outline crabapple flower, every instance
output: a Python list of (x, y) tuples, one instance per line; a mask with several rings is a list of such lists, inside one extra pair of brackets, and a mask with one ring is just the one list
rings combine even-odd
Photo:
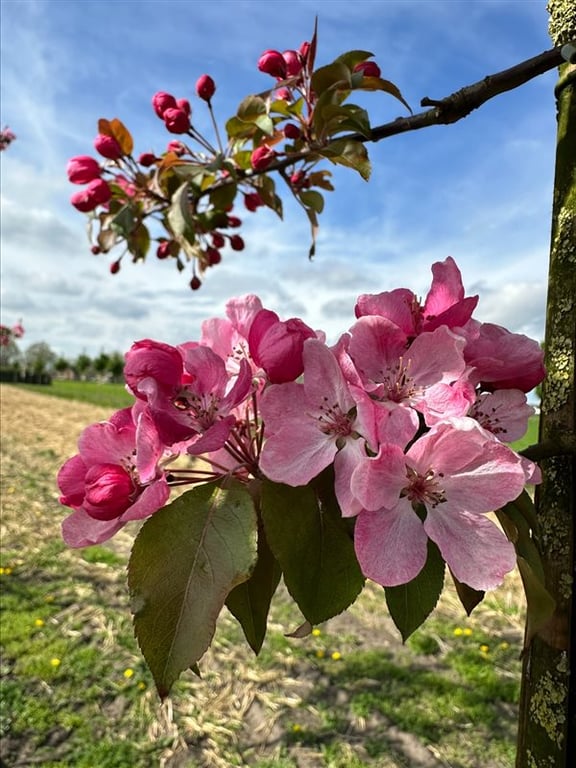
[(475, 589), (484, 590), (496, 587), (515, 564), (514, 548), (497, 526), (483, 516), (518, 497), (524, 487), (525, 471), (519, 456), (488, 434), (471, 419), (458, 419), (457, 426), (448, 422), (437, 425), (413, 444), (405, 454), (397, 445), (382, 445), (377, 456), (359, 463), (351, 479), (351, 490), (364, 508), (357, 518), (355, 530), (355, 547), (360, 566), (367, 577), (386, 587), (407, 583), (417, 576), (426, 563), (428, 538), (434, 541), (457, 579)]
[(216, 86), (213, 79), (208, 75), (204, 74), (196, 81), (196, 92), (198, 96), (206, 102), (210, 102), (216, 90)]
[(252, 168), (256, 171), (262, 171), (270, 166), (277, 156), (276, 152), (266, 145), (259, 146), (252, 152), (250, 160)]
[[(60, 503), (75, 510), (62, 523), (63, 538), (70, 547), (82, 547), (100, 543), (111, 537), (130, 520), (142, 519), (151, 515), (165, 504), (169, 496), (169, 490), (164, 474), (157, 465), (165, 450), (148, 414), (141, 411), (134, 422), (132, 409), (128, 408), (117, 412), (109, 421), (86, 427), (79, 440), (79, 453), (64, 464), (58, 475), (58, 484), (61, 491)], [(139, 462), (135, 458), (141, 445), (143, 451)]]
[(124, 153), (120, 145), (116, 139), (107, 135), (99, 134), (94, 141), (94, 148), (104, 157), (111, 160), (118, 160), (123, 157)]
[(75, 184), (86, 184), (96, 179), (100, 178), (102, 170), (97, 160), (89, 156), (78, 156), (70, 159), (66, 169), (69, 181)]
[(286, 68), (286, 77), (294, 77), (299, 75), (303, 67), (303, 61), (300, 53), (294, 50), (287, 50), (283, 52), (282, 56), (285, 62)]
[(248, 339), (251, 356), (255, 363), (265, 370), (271, 383), (281, 383), (296, 380), (303, 371), (303, 346), (306, 339), (316, 337), (316, 333), (300, 319), (292, 318), (286, 321), (281, 321), (276, 313), (269, 310), (263, 309), (255, 317), (252, 322)]
[(375, 62), (371, 61), (365, 61), (363, 62), (357, 63), (353, 69), (354, 72), (362, 72), (363, 76), (368, 77), (375, 77), (379, 78), (381, 75), (381, 71), (379, 67)]
[(100, 205), (107, 203), (111, 198), (112, 194), (109, 185), (103, 179), (94, 179), (83, 189), (73, 194), (70, 199), (71, 204), (78, 210), (82, 212), (88, 212), (92, 211)]
[(526, 395), (519, 389), (503, 389), (490, 393), (483, 393), (478, 396), (468, 412), (468, 416), (472, 417), (485, 429), (493, 434), (502, 442), (511, 443), (523, 437), (527, 430), (529, 417), (534, 414), (534, 408), (527, 404)]
[(175, 134), (184, 134), (190, 129), (190, 119), (186, 111), (180, 108), (167, 108), (163, 114), (163, 120), (168, 131)]
[(286, 78), (287, 68), (286, 60), (281, 53), (275, 50), (266, 50), (260, 57), (257, 64), (259, 70), (264, 73), (280, 79)]
[(171, 94), (164, 92), (158, 92), (153, 95), (152, 102), (153, 108), (158, 117), (163, 118), (164, 112), (169, 108), (177, 109), (177, 105), (175, 97)]

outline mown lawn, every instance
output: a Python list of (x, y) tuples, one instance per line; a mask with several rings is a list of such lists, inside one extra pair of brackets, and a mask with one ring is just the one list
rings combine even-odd
[(36, 392), (40, 394), (107, 407), (111, 409), (118, 409), (133, 405), (134, 399), (126, 390), (123, 384), (54, 380), (49, 386), (26, 384), (13, 385), (28, 391)]

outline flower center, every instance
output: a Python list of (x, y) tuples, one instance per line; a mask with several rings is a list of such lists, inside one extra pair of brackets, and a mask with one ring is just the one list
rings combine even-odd
[(411, 467), (406, 466), (406, 475), (409, 483), (403, 490), (402, 495), (406, 496), (410, 501), (426, 505), (428, 507), (434, 507), (441, 503), (446, 501), (445, 491), (440, 484), (443, 477), (443, 473), (436, 474), (430, 467), (424, 475), (419, 473)]
[(219, 409), (220, 397), (212, 393), (205, 395), (200, 395), (186, 391), (172, 399), (173, 406), (179, 411), (185, 413), (190, 416), (197, 426), (202, 429), (206, 429), (214, 424)]
[(415, 385), (414, 380), (409, 371), (411, 362), (410, 357), (407, 361), (401, 356), (396, 364), (383, 371), (381, 380), (382, 388), (380, 395), (380, 399), (388, 400), (397, 403), (409, 401), (422, 392), (422, 388)]
[(349, 413), (344, 413), (338, 403), (330, 405), (327, 397), (325, 396), (322, 403), (319, 408), (320, 413), (317, 417), (321, 431), (327, 435), (331, 435), (337, 438), (342, 437), (348, 437), (353, 433), (352, 424), (353, 416)]

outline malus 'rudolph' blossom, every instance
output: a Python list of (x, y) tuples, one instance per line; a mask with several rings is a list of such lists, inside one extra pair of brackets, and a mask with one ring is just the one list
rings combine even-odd
[(316, 333), (300, 319), (294, 318), (282, 322), (276, 313), (269, 310), (264, 309), (257, 314), (252, 323), (249, 336), (249, 346), (251, 355), (256, 364), (265, 370), (271, 383), (281, 383), (295, 380), (303, 372), (303, 346), (306, 339), (316, 337)]
[(467, 415), (475, 419), (483, 428), (490, 432), (502, 442), (511, 443), (523, 437), (527, 430), (529, 417), (534, 414), (534, 409), (527, 404), (526, 396), (521, 390), (513, 389), (499, 389), (492, 393), (484, 393), (478, 396)]
[[(75, 510), (65, 519), (62, 526), (64, 540), (71, 547), (84, 547), (99, 543), (111, 537), (128, 521), (148, 517), (167, 502), (169, 491), (165, 478), (157, 466), (164, 448), (148, 415), (141, 410), (134, 423), (132, 409), (123, 409), (112, 416), (110, 421), (92, 425), (85, 429), (79, 440), (79, 453), (64, 464), (58, 475), (58, 482), (62, 495), (59, 502)], [(144, 465), (140, 474), (136, 452), (141, 445), (140, 462), (145, 454)]]
[(116, 139), (110, 136), (99, 134), (94, 141), (94, 148), (104, 157), (111, 160), (118, 160), (123, 157), (124, 153), (120, 145)]
[(250, 160), (252, 168), (256, 171), (262, 171), (269, 167), (275, 159), (277, 155), (276, 152), (266, 145), (262, 145), (254, 150), (251, 155), (251, 159)]
[[(472, 419), (458, 420), (458, 429), (450, 423), (440, 424), (415, 442), (406, 454), (397, 446), (382, 446), (378, 455), (359, 464), (352, 478), (351, 489), (365, 509), (358, 515), (355, 530), (355, 548), (361, 568), (366, 576), (385, 586), (399, 585), (414, 579), (426, 562), (428, 537), (434, 541), (457, 579), (477, 590), (494, 589), (515, 565), (515, 549), (497, 526), (483, 516), (518, 497), (525, 483), (525, 472), (519, 457), (512, 451), (488, 435)], [(412, 505), (426, 509), (423, 523)]]
[(157, 92), (152, 99), (152, 103), (154, 110), (158, 117), (162, 118), (166, 109), (171, 108), (176, 109), (177, 105), (175, 97), (171, 94), (164, 92)]
[(282, 55), (286, 65), (286, 77), (293, 77), (299, 75), (303, 67), (302, 59), (298, 51), (291, 50), (285, 50)]
[(95, 179), (88, 184), (85, 188), (73, 194), (70, 199), (71, 204), (78, 210), (82, 212), (90, 212), (100, 205), (107, 203), (111, 198), (111, 191), (109, 185), (103, 179)]
[(163, 114), (163, 119), (168, 131), (175, 134), (184, 134), (190, 129), (190, 121), (189, 117), (183, 109), (177, 108), (167, 108)]
[(277, 78), (282, 79), (286, 77), (287, 69), (286, 61), (281, 52), (274, 50), (266, 50), (261, 56), (258, 61), (258, 69), (262, 72)]
[(100, 178), (102, 170), (97, 160), (89, 156), (78, 156), (70, 159), (66, 169), (69, 181), (75, 184), (86, 184), (96, 179)]
[(381, 71), (379, 67), (375, 62), (371, 61), (366, 61), (358, 63), (354, 68), (353, 72), (362, 72), (363, 76), (368, 77), (375, 77), (379, 78), (381, 75)]
[(216, 86), (213, 79), (208, 75), (204, 74), (196, 81), (196, 92), (198, 96), (206, 102), (210, 102), (216, 90)]

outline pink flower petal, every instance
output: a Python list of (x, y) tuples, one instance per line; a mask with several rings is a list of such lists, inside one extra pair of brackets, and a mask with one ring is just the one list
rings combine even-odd
[(117, 518), (109, 521), (104, 521), (96, 520), (88, 515), (84, 510), (76, 510), (62, 521), (62, 535), (66, 544), (71, 547), (78, 548), (90, 546), (101, 543), (109, 539), (119, 530), (123, 527), (124, 523)]

